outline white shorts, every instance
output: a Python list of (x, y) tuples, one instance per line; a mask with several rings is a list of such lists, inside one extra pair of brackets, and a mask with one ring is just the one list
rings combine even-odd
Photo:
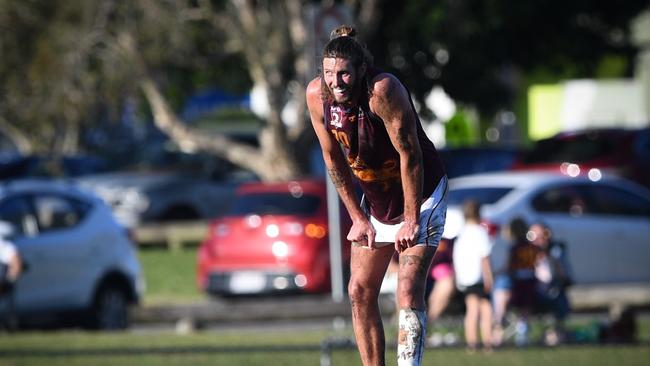
[[(448, 190), (447, 177), (443, 176), (436, 188), (429, 198), (426, 199), (421, 206), (419, 223), (420, 229), (415, 241), (417, 246), (426, 246), (437, 247), (442, 236), (446, 220), (447, 202), (447, 192)], [(394, 243), (397, 232), (404, 222), (392, 225), (382, 223), (370, 214), (370, 221), (376, 231), (375, 240), (375, 247), (382, 247)]]

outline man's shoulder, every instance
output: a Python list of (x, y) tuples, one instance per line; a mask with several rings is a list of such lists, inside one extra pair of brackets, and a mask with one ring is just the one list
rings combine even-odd
[(306, 92), (306, 97), (307, 105), (311, 113), (322, 114), (322, 108), (323, 102), (321, 90), (321, 77), (316, 77), (307, 85)]
[(309, 82), (306, 89), (306, 93), (308, 97), (311, 96), (317, 96), (319, 99), (321, 95), (321, 79), (320, 77), (316, 77)]
[(398, 78), (394, 75), (390, 73), (386, 72), (379, 72), (373, 76), (370, 82), (372, 89), (372, 93), (370, 98), (376, 98), (380, 100), (384, 99), (392, 94), (397, 90), (405, 90), (404, 86)]

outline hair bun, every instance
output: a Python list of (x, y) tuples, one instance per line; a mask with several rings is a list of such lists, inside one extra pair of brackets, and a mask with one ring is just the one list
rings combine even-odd
[(338, 37), (347, 36), (354, 38), (356, 35), (356, 31), (353, 26), (347, 25), (342, 25), (334, 29), (330, 34), (330, 40)]

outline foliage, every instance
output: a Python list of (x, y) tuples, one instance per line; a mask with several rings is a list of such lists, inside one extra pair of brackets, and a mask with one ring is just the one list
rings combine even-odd
[[(469, 107), (476, 106), (484, 118), (491, 118), (495, 111), (512, 108), (528, 83), (556, 81), (561, 78), (630, 76), (636, 51), (629, 41), (628, 22), (648, 5), (646, 1), (510, 1), (506, 0), (378, 1), (307, 1), (197, 0), (193, 1), (123, 0), (6, 0), (0, 1), (0, 129), (7, 123), (29, 137), (37, 151), (58, 153), (84, 150), (82, 135), (103, 125), (120, 123), (129, 105), (136, 104), (136, 120), (147, 121), (152, 117), (160, 129), (185, 151), (203, 150), (256, 172), (262, 179), (277, 180), (302, 175), (306, 170), (304, 152), (314, 141), (305, 108), (304, 86), (313, 75), (307, 75), (309, 28), (304, 16), (308, 5), (348, 4), (352, 10), (356, 24), (379, 65), (397, 74), (420, 102), (436, 83), (456, 100)], [(205, 133), (175, 115), (189, 95), (215, 85), (234, 93), (247, 92), (254, 84), (265, 91), (270, 109), (258, 131), (259, 147), (243, 146), (224, 136)], [(289, 125), (281, 111), (289, 101), (295, 108), (295, 124)]]
[[(371, 47), (378, 60), (403, 76), (415, 95), (421, 100), (434, 84), (441, 84), (451, 97), (465, 104), (477, 106), (482, 114), (490, 116), (500, 108), (511, 108), (516, 93), (525, 89), (524, 75), (538, 75), (528, 81), (555, 82), (564, 78), (585, 78), (601, 76), (616, 77), (631, 76), (636, 49), (630, 44), (629, 21), (649, 6), (645, 0), (635, 0), (622, 2), (600, 1), (565, 1), (559, 0), (537, 1), (477, 0), (444, 0), (432, 2), (419, 1), (399, 2), (387, 2), (384, 13), (392, 16), (384, 19), (380, 32)], [(612, 65), (613, 73), (602, 69), (608, 64)]]

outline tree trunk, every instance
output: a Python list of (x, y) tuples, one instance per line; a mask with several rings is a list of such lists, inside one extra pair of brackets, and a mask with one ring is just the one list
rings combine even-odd
[(0, 116), (0, 134), (4, 135), (14, 146), (20, 154), (24, 155), (28, 155), (33, 153), (33, 147), (29, 139), (19, 130), (13, 126)]
[(184, 123), (179, 118), (172, 110), (153, 80), (145, 76), (141, 82), (142, 89), (152, 109), (155, 124), (165, 133), (184, 151), (204, 151), (218, 156), (255, 173), (264, 181), (280, 181), (298, 178), (302, 175), (295, 161), (295, 157), (287, 153), (287, 149), (282, 147), (283, 139), (278, 139), (279, 133), (272, 128), (278, 124), (269, 124), (260, 133), (260, 148), (257, 149), (245, 144), (239, 143), (222, 134), (211, 133), (207, 135), (205, 131), (190, 128)]

